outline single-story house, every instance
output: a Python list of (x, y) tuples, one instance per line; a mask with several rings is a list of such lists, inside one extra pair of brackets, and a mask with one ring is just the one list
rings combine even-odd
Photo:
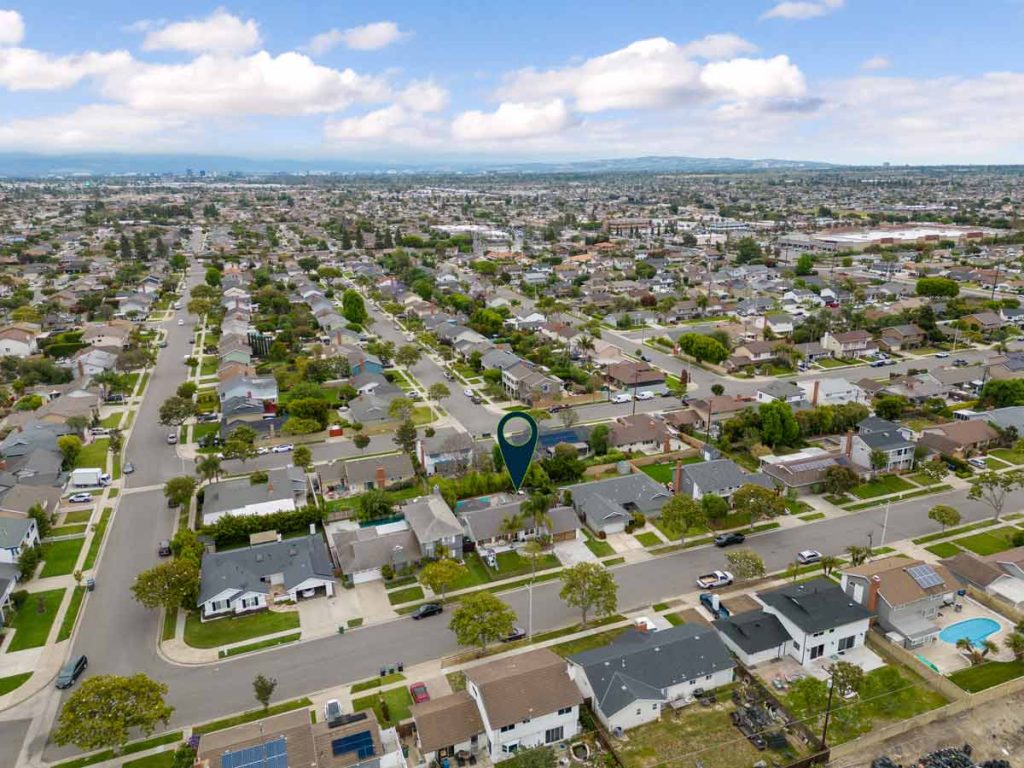
[(717, 459), (715, 460), (686, 465), (681, 468), (681, 493), (697, 500), (708, 494), (713, 494), (727, 499), (743, 486), (749, 484), (758, 485), (770, 489), (775, 487), (771, 479), (762, 475), (748, 473), (730, 459)]
[(649, 518), (657, 517), (661, 509), (672, 495), (664, 486), (643, 473), (634, 474), (577, 484), (566, 488), (572, 499), (572, 506), (591, 530), (610, 534), (624, 531), (626, 524), (636, 511)]
[(289, 467), (269, 470), (267, 483), (252, 483), (249, 477), (221, 480), (207, 485), (203, 490), (203, 524), (209, 525), (226, 515), (244, 516), (253, 515), (266, 515), (281, 511), (292, 511), (305, 505), (307, 496), (307, 480), (303, 468)]

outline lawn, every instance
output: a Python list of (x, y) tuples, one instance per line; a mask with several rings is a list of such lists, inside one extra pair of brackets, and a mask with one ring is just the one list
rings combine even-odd
[(966, 691), (974, 693), (983, 690), (1024, 675), (1024, 660), (1008, 662), (1002, 662), (990, 661), (983, 664), (958, 671), (949, 676), (950, 680)]
[(429, 405), (416, 406), (413, 416), (413, 421), (416, 426), (428, 424), (436, 420), (436, 417), (433, 411)]
[[(521, 556), (516, 551), (499, 552), (496, 557), (498, 566), (495, 578), (502, 579), (529, 574), (534, 567), (529, 559)], [(558, 567), (562, 564), (554, 554), (546, 553), (537, 558), (535, 570), (540, 571)]]
[(850, 362), (827, 357), (825, 358), (821, 358), (814, 362), (822, 368), (832, 368), (843, 367), (850, 364)]
[[(7, 653), (45, 645), (66, 589), (57, 589), (31, 594), (9, 624), (16, 630), (14, 638), (8, 646)], [(40, 599), (42, 602), (43, 612), (38, 611)]]
[(245, 616), (218, 619), (205, 622), (201, 621), (198, 612), (190, 612), (186, 620), (184, 638), (187, 645), (198, 648), (211, 648), (244, 641), (270, 634), (299, 628), (299, 614), (294, 611), (281, 612), (263, 611)]
[(259, 709), (250, 710), (241, 714), (206, 723), (202, 725), (193, 727), (193, 735), (203, 735), (235, 726), (241, 724), (250, 722), (297, 709), (310, 707), (312, 703), (310, 699), (304, 697), (299, 699), (272, 705), (267, 710)]
[(210, 376), (216, 374), (218, 369), (218, 358), (215, 356), (203, 356), (200, 369), (200, 376)]
[(981, 556), (989, 555), (1004, 551), (1013, 547), (1011, 537), (1020, 531), (1011, 525), (970, 535), (956, 540), (956, 544)]
[(90, 508), (88, 509), (73, 510), (65, 513), (64, 525), (78, 523), (88, 523), (94, 510)]
[(55, 538), (64, 536), (79, 535), (84, 535), (88, 527), (86, 523), (78, 523), (80, 524), (67, 525), (51, 528), (48, 534), (48, 538)]
[(942, 542), (940, 543), (925, 547), (927, 551), (941, 558), (947, 558), (952, 557), (962, 551), (958, 546), (950, 542)]
[(930, 478), (923, 473), (918, 473), (909, 476), (909, 479), (921, 486), (926, 487), (940, 483), (942, 481)]
[(205, 437), (218, 433), (221, 425), (217, 422), (208, 422), (193, 425), (193, 441), (196, 442)]
[(173, 768), (174, 762), (174, 750), (169, 750), (123, 763), (122, 768)]
[(464, 563), (468, 572), (450, 587), (449, 591), (456, 591), (488, 583), (491, 579), (491, 574), (475, 552), (466, 554), (464, 558)]
[(105, 438), (103, 439), (98, 439), (87, 445), (83, 446), (75, 462), (75, 468), (99, 468), (105, 471), (109, 440)]
[(806, 522), (816, 521), (822, 519), (826, 516), (824, 512), (816, 512), (808, 514), (799, 516), (799, 520)]
[(915, 489), (914, 485), (895, 475), (883, 475), (865, 483), (860, 484), (850, 491), (856, 497), (862, 499), (868, 499), (880, 496)]
[(109, 521), (112, 510), (111, 506), (103, 509), (100, 520), (97, 524), (94, 532), (86, 558), (83, 564), (83, 570), (91, 570), (95, 564)]
[(74, 570), (85, 541), (85, 537), (42, 543), (42, 557), (44, 565), (39, 577), (41, 578), (71, 574)]
[[(382, 727), (390, 727), (410, 717), (411, 695), (405, 686), (397, 688), (353, 700), (352, 707), (355, 712), (372, 709)], [(385, 708), (387, 716), (385, 717)]]
[(4, 695), (13, 691), (22, 685), (32, 676), (33, 672), (29, 672), (7, 677), (0, 678), (0, 696)]
[(67, 610), (62, 620), (62, 624), (57, 637), (57, 643), (69, 639), (74, 629), (77, 618), (85, 592), (85, 587), (81, 586), (77, 586), (74, 590)]
[(242, 646), (236, 646), (232, 648), (219, 651), (218, 658), (224, 658), (232, 656), (244, 654), (297, 641), (301, 638), (301, 632), (297, 632), (290, 634), (277, 637)]
[(642, 532), (644, 533), (635, 534), (634, 536), (639, 543), (646, 548), (658, 545), (664, 542), (653, 532)]
[(641, 467), (641, 471), (646, 474), (654, 480), (660, 483), (665, 484), (672, 481), (674, 472), (674, 465), (670, 463), (656, 463)]
[(585, 542), (586, 546), (594, 555), (600, 558), (609, 556), (615, 554), (614, 548), (606, 541), (592, 537), (588, 537)]
[(814, 508), (806, 502), (796, 499), (786, 499), (785, 504), (786, 508), (790, 514), (799, 515), (810, 511)]
[(424, 599), (424, 593), (422, 588), (418, 586), (412, 586), (405, 588), (396, 590), (388, 593), (388, 597), (390, 604), (395, 605)]
[(620, 627), (607, 630), (553, 646), (551, 649), (560, 656), (566, 657), (589, 650), (605, 646), (625, 631), (629, 627)]
[(110, 429), (116, 429), (120, 424), (123, 413), (123, 411), (115, 411), (102, 420), (101, 420), (100, 425), (105, 428)]
[(1017, 453), (1009, 449), (1003, 448), (998, 448), (989, 451), (989, 455), (999, 458), (1008, 463), (1016, 465), (1024, 464), (1024, 454)]

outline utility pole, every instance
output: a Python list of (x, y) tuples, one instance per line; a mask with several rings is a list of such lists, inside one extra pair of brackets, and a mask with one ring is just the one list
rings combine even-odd
[(834, 677), (831, 675), (828, 681), (829, 693), (826, 708), (823, 729), (821, 739), (822, 747), (825, 748), (827, 744), (827, 734), (830, 718), (834, 688)]
[(891, 500), (887, 502), (883, 522), (881, 538), (880, 544), (880, 548), (884, 547), (886, 535), (888, 518), (891, 506)]

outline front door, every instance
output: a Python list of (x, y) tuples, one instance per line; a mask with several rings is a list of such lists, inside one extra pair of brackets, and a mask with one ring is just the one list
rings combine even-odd
[(818, 658), (822, 656), (824, 652), (824, 644), (815, 646), (810, 649), (810, 659), (813, 660)]

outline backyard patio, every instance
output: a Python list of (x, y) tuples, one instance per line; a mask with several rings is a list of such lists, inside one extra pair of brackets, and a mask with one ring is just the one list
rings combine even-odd
[[(998, 646), (996, 652), (988, 655), (986, 660), (1009, 661), (1014, 657), (1004, 646), (1004, 640), (1013, 629), (1013, 623), (1001, 615), (967, 597), (961, 597), (957, 599), (962, 608), (958, 613), (950, 606), (939, 612), (933, 622), (942, 630), (973, 619), (980, 620), (988, 619), (998, 624), (999, 629), (986, 637)], [(955, 639), (949, 640), (943, 639), (941, 635), (923, 646), (911, 650), (920, 659), (941, 673), (947, 675), (970, 666), (970, 662), (961, 651), (956, 648)]]

